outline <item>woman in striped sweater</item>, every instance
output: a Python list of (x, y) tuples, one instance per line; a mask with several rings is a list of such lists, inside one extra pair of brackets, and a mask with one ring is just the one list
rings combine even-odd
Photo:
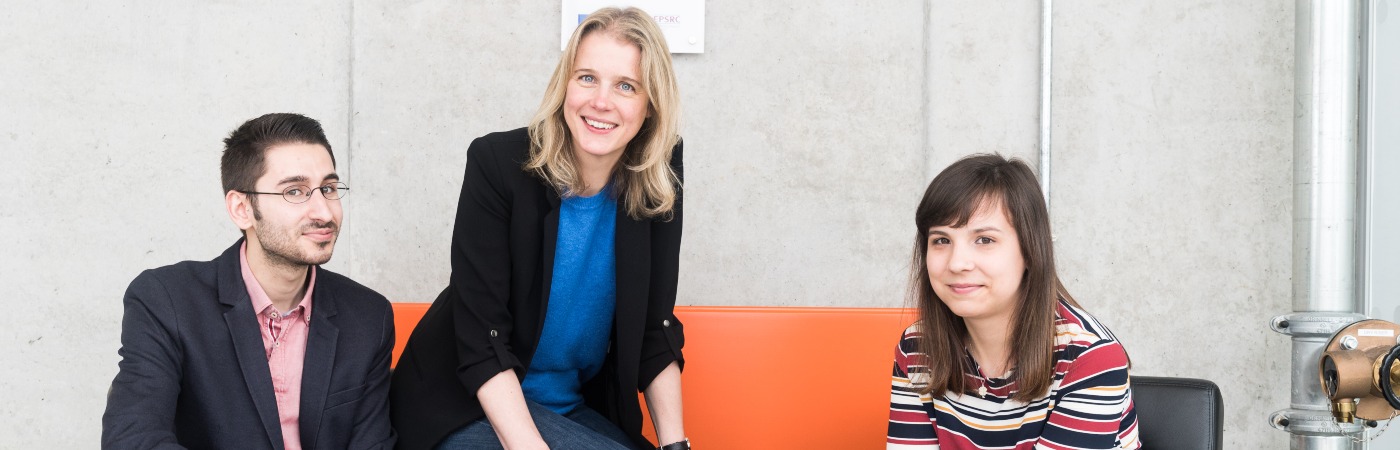
[(995, 155), (974, 155), (959, 160), (939, 174), (928, 187), (916, 213), (917, 233), (911, 277), (911, 294), (918, 304), (920, 319), (906, 330), (895, 352), (887, 449), (1135, 449), (1140, 447), (1128, 375), (1128, 356), (1111, 332), (1077, 305), (1059, 280), (1055, 270), (1048, 213), (1035, 176), (1024, 162)]

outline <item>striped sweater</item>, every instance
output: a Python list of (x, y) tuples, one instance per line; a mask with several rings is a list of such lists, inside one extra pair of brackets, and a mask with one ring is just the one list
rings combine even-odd
[(974, 361), (966, 382), (972, 392), (935, 396), (918, 394), (920, 378), (927, 376), (924, 355), (917, 352), (918, 322), (907, 329), (895, 351), (887, 450), (922, 449), (950, 450), (959, 449), (1139, 449), (1136, 414), (1132, 403), (1126, 352), (1110, 332), (1084, 311), (1060, 302), (1057, 312), (1053, 379), (1047, 394), (1028, 403), (1011, 400), (1017, 388), (1009, 378), (992, 378), (983, 382)]

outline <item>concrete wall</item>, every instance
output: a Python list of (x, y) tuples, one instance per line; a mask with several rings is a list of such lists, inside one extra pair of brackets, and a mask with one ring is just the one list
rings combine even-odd
[(140, 270), (187, 259), (210, 259), (239, 236), (223, 211), (217, 166), (223, 137), (242, 121), (269, 111), (302, 111), (323, 120), (332, 143), (348, 142), (351, 8), (336, 1), (215, 3), (171, 1), (149, 2), (3, 2), (0, 6), (0, 161), (0, 294), (6, 313), (0, 323), (0, 448), (96, 448), (107, 388), (116, 369), (123, 291)]
[[(558, 56), (557, 4), (546, 2), (359, 1), (289, 5), (282, 2), (128, 2), (119, 6), (70, 1), (0, 5), (0, 167), (0, 285), (8, 290), (0, 336), (0, 447), (92, 447), (97, 441), (106, 388), (116, 370), (122, 291), (140, 270), (181, 260), (211, 258), (238, 236), (222, 209), (216, 174), (220, 139), (243, 120), (271, 111), (300, 111), (323, 121), (354, 194), (346, 200), (346, 228), (331, 266), (399, 301), (430, 301), (448, 278), (447, 242), (468, 142), (481, 134), (525, 125)], [(1039, 2), (820, 1), (797, 4), (707, 1), (707, 52), (675, 57), (685, 113), (687, 216), (679, 296), (684, 305), (902, 306), (914, 206), (928, 178), (961, 155), (992, 150), (1036, 161)], [(1268, 413), (1287, 406), (1288, 339), (1267, 331), (1266, 318), (1289, 311), (1293, 10), (1277, 1), (1056, 2), (1053, 213), (1062, 274), (1074, 294), (1125, 340), (1138, 374), (1204, 377), (1225, 388), (1227, 448), (1279, 448), (1287, 437), (1264, 424)]]

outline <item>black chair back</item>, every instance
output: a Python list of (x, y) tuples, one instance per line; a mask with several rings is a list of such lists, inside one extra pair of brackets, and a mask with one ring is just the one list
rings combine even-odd
[(1133, 376), (1131, 380), (1135, 408), (1138, 416), (1139, 436), (1143, 450), (1221, 450), (1223, 438), (1223, 401), (1218, 385), (1208, 380), (1184, 378)]

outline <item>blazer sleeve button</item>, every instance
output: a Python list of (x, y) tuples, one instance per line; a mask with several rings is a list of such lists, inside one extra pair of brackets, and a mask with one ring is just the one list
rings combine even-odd
[(497, 330), (492, 329), (489, 333), (492, 338), (494, 338), (498, 336), (498, 334)]
[(668, 327), (670, 326), (670, 322), (669, 319), (664, 319), (662, 323), (663, 327)]

